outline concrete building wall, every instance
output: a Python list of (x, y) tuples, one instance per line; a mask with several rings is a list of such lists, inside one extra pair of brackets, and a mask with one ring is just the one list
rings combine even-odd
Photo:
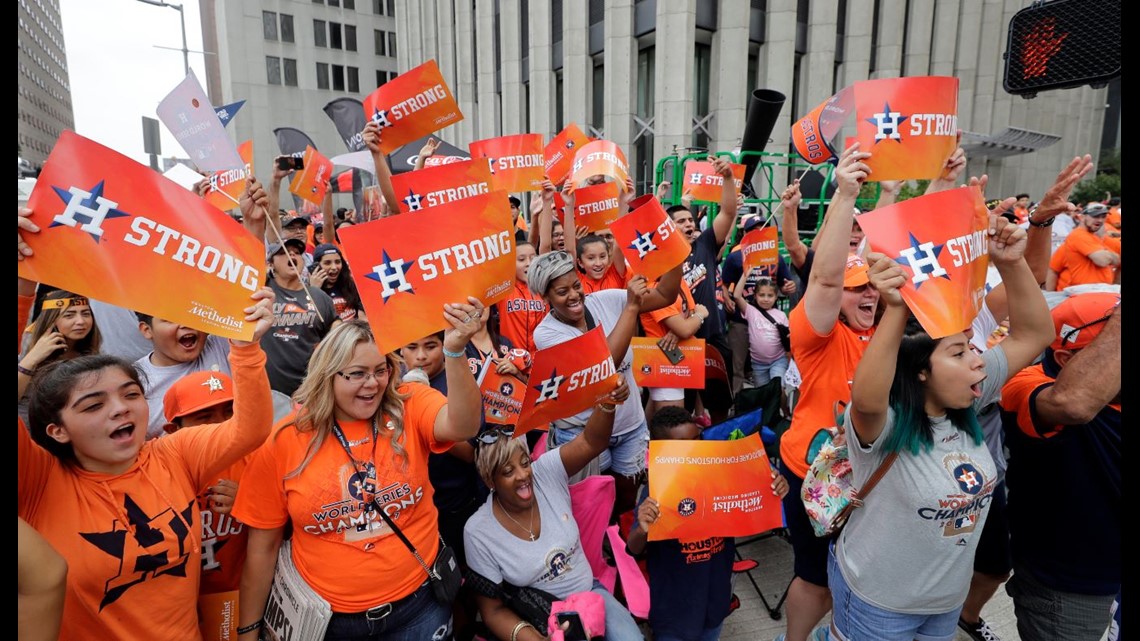
[(57, 3), (31, 0), (20, 0), (18, 8), (18, 67), (20, 75), (18, 79), (18, 135), (20, 156), (37, 168), (43, 164), (63, 129), (75, 129), (62, 24)]

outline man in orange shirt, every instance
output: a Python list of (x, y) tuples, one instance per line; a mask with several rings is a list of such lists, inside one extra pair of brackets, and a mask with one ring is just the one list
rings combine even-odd
[(1070, 285), (1094, 283), (1104, 283), (1109, 284), (1114, 282), (1116, 268), (1120, 265), (1121, 255), (1107, 246), (1104, 238), (1100, 235), (1108, 212), (1107, 207), (1097, 202), (1086, 207), (1082, 215), (1080, 225), (1070, 233), (1065, 242), (1058, 250), (1059, 257), (1051, 263), (1051, 269), (1058, 273), (1056, 289), (1060, 290)]
[(1017, 218), (1017, 224), (1023, 224), (1029, 219), (1030, 196), (1026, 193), (1021, 193), (1016, 196), (1016, 202), (1013, 211)]

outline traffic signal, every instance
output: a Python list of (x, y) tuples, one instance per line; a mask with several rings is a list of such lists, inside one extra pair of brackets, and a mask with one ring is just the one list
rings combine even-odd
[(1008, 93), (1031, 98), (1041, 91), (1090, 85), (1101, 86), (1121, 74), (1121, 0), (1056, 0), (1051, 2), (1038, 3), (1019, 11), (1011, 18), (1008, 31), (1008, 48), (1005, 54), (1004, 88)]

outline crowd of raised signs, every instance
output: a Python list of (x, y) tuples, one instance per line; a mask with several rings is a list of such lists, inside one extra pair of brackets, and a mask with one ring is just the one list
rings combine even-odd
[[(616, 181), (619, 216), (645, 204), (630, 180), (600, 173), (509, 198), (511, 224), (478, 240), (421, 253), (444, 228), (424, 225), (388, 246), (414, 245), (422, 260), (376, 256), (385, 268), (349, 263), (340, 235), (377, 222), (325, 202), (321, 224), (280, 205), (280, 186), (294, 171), (277, 162), (265, 185), (251, 175), (233, 213), (264, 246), (267, 271), (239, 320), (202, 309), (212, 322), (254, 326), (252, 338), (229, 339), (83, 295), (19, 279), (18, 447), (20, 638), (110, 639), (299, 638), (283, 589), (309, 589), (325, 607), (323, 639), (652, 639), (713, 640), (738, 602), (732, 592), (734, 536), (654, 537), (667, 512), (684, 516), (695, 504), (665, 505), (650, 484), (649, 441), (700, 440), (724, 422), (763, 406), (772, 471), (762, 490), (780, 498), (796, 571), (786, 601), (787, 640), (823, 639), (997, 639), (980, 612), (1002, 583), (1013, 600), (1020, 639), (1101, 639), (1119, 605), (1121, 578), (1120, 203), (1069, 203), (1071, 190), (1093, 164), (1076, 157), (1031, 208), (1028, 195), (994, 202), (978, 235), (947, 242), (943, 259), (988, 260), (989, 276), (971, 327), (933, 336), (912, 316), (907, 290), (939, 279), (914, 253), (889, 256), (867, 246), (855, 203), (874, 152), (854, 144), (838, 158), (833, 195), (818, 232), (801, 239), (799, 181), (790, 183), (772, 215), (742, 215), (743, 197), (725, 187), (717, 203), (672, 202), (673, 186), (663, 182), (653, 193), (667, 216), (624, 248), (612, 229), (575, 225), (575, 192)], [(402, 321), (369, 322), (369, 311), (412, 297), (409, 269), (451, 274), (500, 255), (514, 257), (513, 277), (493, 291), (449, 291), (450, 299), (400, 328), (444, 327), (385, 351), (385, 333)], [(838, 444), (836, 425), (846, 442), (844, 473), (864, 500), (830, 536), (816, 535), (820, 511), (845, 490), (812, 477), (821, 444)], [(362, 133), (383, 198), (381, 218), (427, 216), (432, 207), (405, 213), (380, 146), (382, 127), (370, 122)], [(668, 376), (643, 386), (630, 344), (646, 339), (667, 372), (702, 359), (705, 380), (670, 385)], [(511, 420), (527, 392), (552, 405), (599, 386), (583, 405), (545, 415), (540, 430), (519, 430)], [(753, 267), (737, 244), (750, 230), (778, 224), (784, 251), (773, 264)], [(599, 334), (600, 363), (563, 355), (550, 372), (534, 373), (544, 350)], [(671, 237), (686, 241), (685, 258), (644, 274), (649, 262), (627, 261), (629, 249), (644, 255)], [(963, 177), (967, 158), (958, 148), (931, 182), (928, 195), (987, 180)], [(35, 239), (49, 229), (32, 209), (19, 210), (19, 261), (35, 264)], [(644, 584), (604, 579), (607, 556), (634, 557)], [(877, 207), (892, 206), (902, 184), (883, 181)], [(710, 156), (711, 170), (726, 182), (734, 177), (731, 164)], [(603, 556), (600, 533), (618, 525)], [(386, 287), (382, 300), (368, 300), (376, 284)], [(427, 144), (416, 167), (436, 151)]]

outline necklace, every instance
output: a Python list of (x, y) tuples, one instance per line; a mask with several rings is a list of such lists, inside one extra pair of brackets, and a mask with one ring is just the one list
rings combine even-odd
[(533, 529), (533, 524), (534, 514), (533, 505), (530, 514), (530, 518), (528, 522), (531, 527), (524, 526), (509, 513), (502, 505), (497, 496), (496, 497), (496, 502), (499, 506), (501, 511), (513, 522), (528, 533), (530, 542), (536, 541)]

